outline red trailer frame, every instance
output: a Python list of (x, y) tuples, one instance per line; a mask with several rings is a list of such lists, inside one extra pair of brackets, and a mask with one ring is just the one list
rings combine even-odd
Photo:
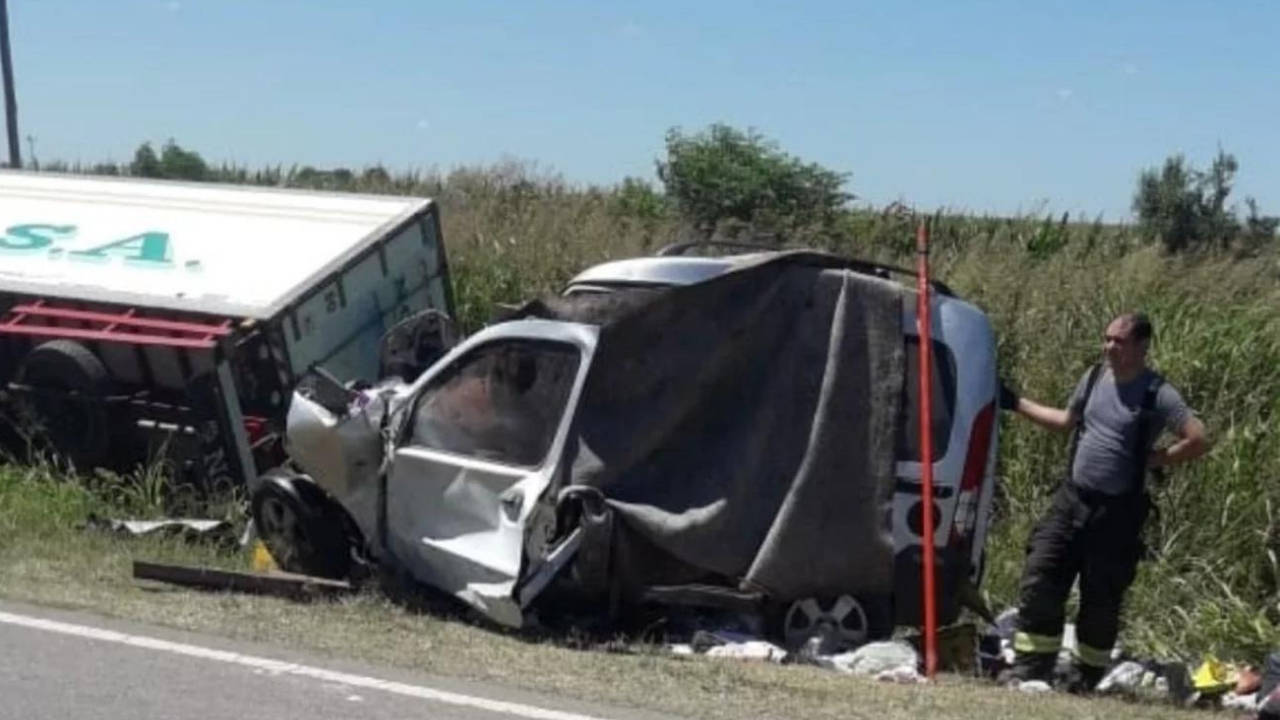
[[(29, 338), (32, 344), (56, 339), (103, 345), (167, 348), (186, 353), (209, 354), (214, 372), (192, 378), (186, 389), (187, 403), (165, 402), (143, 391), (96, 399), (111, 405), (135, 424), (155, 433), (187, 435), (198, 450), (199, 458), (187, 457), (192, 463), (192, 479), (207, 490), (224, 483), (242, 484), (256, 475), (259, 462), (253, 455), (272, 439), (267, 418), (242, 415), (234, 378), (228, 362), (228, 344), (237, 338), (233, 320), (225, 318), (175, 320), (144, 316), (138, 308), (86, 309), (70, 302), (39, 298), (19, 300), (0, 313), (0, 338)], [(11, 381), (6, 389), (13, 395), (57, 393)]]

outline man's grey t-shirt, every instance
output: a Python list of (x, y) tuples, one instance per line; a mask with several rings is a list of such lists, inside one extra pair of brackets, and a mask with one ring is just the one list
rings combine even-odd
[(1144, 458), (1151, 450), (1162, 429), (1175, 432), (1192, 412), (1176, 389), (1166, 381), (1161, 383), (1155, 398), (1153, 410), (1155, 424), (1147, 448), (1137, 448), (1139, 423), (1144, 395), (1155, 374), (1148, 369), (1136, 379), (1118, 385), (1110, 369), (1105, 367), (1100, 371), (1086, 408), (1084, 395), (1088, 380), (1088, 371), (1080, 380), (1071, 398), (1069, 407), (1078, 418), (1083, 411), (1084, 431), (1080, 438), (1072, 475), (1073, 482), (1082, 487), (1114, 495), (1129, 491), (1133, 482), (1136, 453)]

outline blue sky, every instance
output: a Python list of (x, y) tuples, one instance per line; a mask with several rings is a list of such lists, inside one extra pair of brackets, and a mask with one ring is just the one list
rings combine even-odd
[(1256, 196), (1265, 211), (1280, 213), (1280, 42), (1280, 4), (1263, 0), (1092, 2), (864, 2), (829, 0), (774, 2), (672, 2), (345, 0), (9, 0), (21, 133), (34, 136), (36, 156), (46, 160), (125, 160), (141, 141), (174, 138), (213, 161), (419, 168), (525, 159), (580, 182), (614, 183), (628, 174), (651, 178), (665, 130), (676, 125), (692, 132), (718, 121), (761, 131), (794, 155), (852, 174), (849, 189), (865, 201), (1007, 213), (1043, 209), (1124, 219), (1138, 171), (1178, 152), (1204, 167), (1220, 145), (1241, 161), (1237, 193)]

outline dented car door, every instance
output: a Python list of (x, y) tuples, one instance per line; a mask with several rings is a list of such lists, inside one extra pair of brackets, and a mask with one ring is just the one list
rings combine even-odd
[(416, 579), (453, 594), (496, 621), (517, 627), (522, 624), (521, 603), (516, 597), (522, 577), (546, 569), (537, 567), (548, 555), (527, 551), (533, 518), (557, 468), (596, 342), (596, 328), (577, 324), (531, 320), (508, 323), (486, 330), (456, 349), (415, 384), (389, 472), (386, 499), (387, 542), (393, 555)]

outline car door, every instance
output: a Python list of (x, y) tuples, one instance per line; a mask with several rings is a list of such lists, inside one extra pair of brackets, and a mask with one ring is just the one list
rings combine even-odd
[(594, 327), (544, 321), (523, 321), (497, 326), (461, 346), (415, 387), (406, 424), (394, 453), (387, 486), (387, 542), (391, 551), (416, 579), (455, 595), (498, 622), (515, 626), (522, 624), (520, 604), (513, 596), (527, 565), (525, 547), (531, 518), (557, 467), (596, 342)]

